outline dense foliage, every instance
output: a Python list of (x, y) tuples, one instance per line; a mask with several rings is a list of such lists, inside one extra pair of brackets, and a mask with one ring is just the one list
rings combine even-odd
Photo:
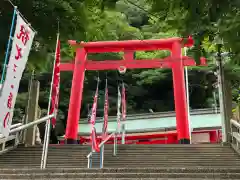
[[(185, 37), (192, 35), (195, 40), (195, 46), (188, 51), (188, 55), (192, 55), (197, 60), (201, 54), (205, 56), (209, 59), (209, 67), (193, 67), (189, 69), (190, 108), (200, 108), (213, 107), (215, 100), (212, 95), (217, 91), (213, 85), (217, 82), (214, 74), (216, 46), (214, 40), (216, 36), (221, 37), (224, 42), (222, 51), (230, 52), (230, 56), (225, 58), (225, 71), (227, 79), (231, 85), (231, 89), (234, 101), (237, 102), (239, 98), (240, 60), (239, 62), (240, 51), (238, 30), (240, 29), (240, 4), (237, 0), (231, 1), (201, 0), (203, 1), (177, 0), (23, 0), (25, 1), (15, 0), (13, 1), (24, 15), (38, 32), (34, 43), (39, 45), (33, 47), (27, 69), (22, 80), (16, 107), (15, 120), (20, 120), (24, 113), (28, 96), (27, 92), (28, 88), (28, 83), (33, 70), (34, 70), (34, 78), (40, 81), (41, 85), (40, 99), (39, 106), (44, 112), (47, 108), (51, 77), (56, 35), (58, 27), (58, 21), (61, 37), (61, 55), (62, 61), (68, 61), (74, 58), (74, 50), (69, 47), (67, 43), (67, 39), (75, 39), (85, 41), (144, 39), (156, 39), (177, 36)], [(96, 77), (99, 75), (101, 79), (100, 90), (100, 96), (97, 115), (101, 117), (103, 113), (104, 89), (104, 82), (107, 75), (109, 84), (110, 100), (110, 115), (116, 115), (117, 87), (119, 82), (124, 81), (127, 86), (127, 103), (128, 113), (136, 113), (154, 111), (167, 111), (174, 110), (174, 102), (171, 70), (167, 69), (152, 69), (148, 70), (137, 70), (129, 71), (124, 75), (120, 75), (117, 71), (101, 72), (87, 72), (85, 81), (84, 94), (81, 116), (85, 117), (93, 100), (93, 96), (96, 86)], [(3, 59), (9, 32), (13, 8), (7, 1), (1, 0), (0, 5), (0, 57)], [(58, 120), (58, 125), (65, 126), (71, 85), (72, 73), (62, 73), (61, 78), (60, 101)], [(160, 58), (168, 55), (168, 52), (162, 51), (154, 51), (152, 52), (136, 52), (136, 58), (141, 59), (146, 58), (150, 59), (155, 58)], [(117, 59), (121, 59), (121, 54), (108, 53), (106, 54), (95, 54), (90, 57), (96, 60)], [(58, 129), (58, 133), (62, 134), (64, 127)]]

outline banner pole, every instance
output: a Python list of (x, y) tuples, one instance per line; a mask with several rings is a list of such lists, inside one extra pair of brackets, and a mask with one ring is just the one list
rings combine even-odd
[(125, 130), (126, 114), (126, 92), (124, 84), (124, 82), (122, 82), (122, 97), (121, 95), (122, 103), (122, 126), (121, 124), (122, 128), (121, 126), (122, 134), (122, 144), (125, 144), (125, 132), (126, 134)]
[(118, 94), (117, 109), (117, 136), (119, 136), (121, 131), (121, 97), (120, 86), (118, 86)]
[(12, 19), (12, 25), (11, 23), (10, 33), (8, 41), (7, 48), (4, 61), (2, 73), (0, 84), (0, 90), (1, 88), (1, 87), (4, 81), (5, 73), (8, 59), (10, 50), (10, 48), (13, 38), (13, 32), (16, 18), (17, 12), (17, 6), (14, 6), (14, 11)]
[[(42, 152), (41, 165), (41, 169), (45, 169), (46, 168), (46, 164), (48, 151), (49, 142), (50, 134), (51, 118), (46, 121), (45, 130), (44, 139), (44, 143)], [(53, 86), (54, 74), (56, 62), (57, 54), (56, 55), (57, 51), (57, 47), (59, 42), (58, 43), (59, 39), (59, 34), (58, 32), (57, 39), (56, 47), (55, 58), (53, 68), (53, 70), (51, 84), (49, 96), (48, 109), (47, 113), (49, 116), (51, 106), (52, 90)]]
[(122, 144), (125, 144), (125, 122), (123, 122), (122, 127)]
[(100, 168), (102, 169), (104, 166), (104, 143), (100, 148)]

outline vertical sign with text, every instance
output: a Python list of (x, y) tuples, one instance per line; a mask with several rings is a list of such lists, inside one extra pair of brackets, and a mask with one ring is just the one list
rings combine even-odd
[(35, 34), (35, 33), (22, 18), (18, 13), (17, 15), (17, 19), (14, 37), (13, 36), (12, 48), (8, 65), (5, 81), (2, 88), (0, 99), (0, 133), (4, 135), (2, 136), (8, 137), (9, 134), (13, 116), (14, 108), (17, 95), (21, 78), (26, 65), (32, 44)]

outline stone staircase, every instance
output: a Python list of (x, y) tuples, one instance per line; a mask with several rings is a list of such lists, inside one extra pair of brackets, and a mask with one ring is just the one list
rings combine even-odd
[[(89, 146), (71, 145), (50, 145), (49, 148), (48, 155), (47, 168), (86, 168), (87, 166), (87, 160), (86, 156), (91, 150)], [(42, 152), (42, 146), (38, 146), (30, 147), (19, 146), (19, 147), (7, 153), (0, 156), (0, 169), (3, 168), (40, 168)]]
[(118, 145), (118, 152), (116, 157), (112, 156), (112, 145), (105, 145), (104, 169), (86, 169), (87, 165), (87, 160), (86, 156), (90, 151), (90, 146), (70, 145), (55, 145), (49, 147), (48, 161), (46, 170), (39, 170), (40, 164), (42, 147), (38, 146), (34, 147), (19, 147), (16, 149), (0, 156), (0, 179), (34, 179), (38, 180), (43, 179), (51, 179), (56, 180), (67, 179), (84, 180), (97, 179), (114, 180), (119, 179), (123, 180), (152, 179), (158, 180), (169, 179), (189, 180), (192, 179), (240, 179), (240, 157), (228, 146), (223, 146), (218, 144), (200, 145)]
[(128, 168), (141, 167), (143, 168), (148, 167), (210, 167), (240, 167), (240, 158), (233, 149), (228, 146), (223, 146), (220, 144), (211, 144), (181, 145), (175, 144), (171, 145), (169, 144), (167, 145), (122, 145), (118, 146), (118, 150), (117, 157), (111, 156), (111, 151), (106, 148), (105, 152), (106, 154), (104, 158), (104, 167), (110, 167), (114, 168), (121, 167), (130, 167)]

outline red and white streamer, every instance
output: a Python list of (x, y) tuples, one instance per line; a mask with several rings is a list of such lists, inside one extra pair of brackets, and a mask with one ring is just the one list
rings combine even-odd
[(91, 138), (92, 146), (92, 150), (96, 152), (100, 152), (100, 148), (98, 146), (97, 139), (96, 128), (95, 130), (96, 116), (97, 107), (98, 97), (98, 85), (97, 83), (97, 88), (95, 93), (94, 100), (92, 108), (91, 119), (90, 118), (91, 128)]
[(56, 115), (51, 119), (52, 123), (54, 129), (56, 125), (56, 118), (58, 109), (59, 97), (60, 79), (60, 43), (59, 36), (58, 34), (57, 40), (55, 56), (55, 60), (53, 76), (52, 88), (51, 101), (51, 107), (49, 115), (54, 113)]
[(103, 127), (102, 136), (102, 140), (103, 140), (107, 137), (108, 133), (107, 134), (108, 124), (108, 111), (109, 107), (108, 96), (108, 91), (107, 78), (106, 80), (105, 95), (104, 111), (104, 118)]

